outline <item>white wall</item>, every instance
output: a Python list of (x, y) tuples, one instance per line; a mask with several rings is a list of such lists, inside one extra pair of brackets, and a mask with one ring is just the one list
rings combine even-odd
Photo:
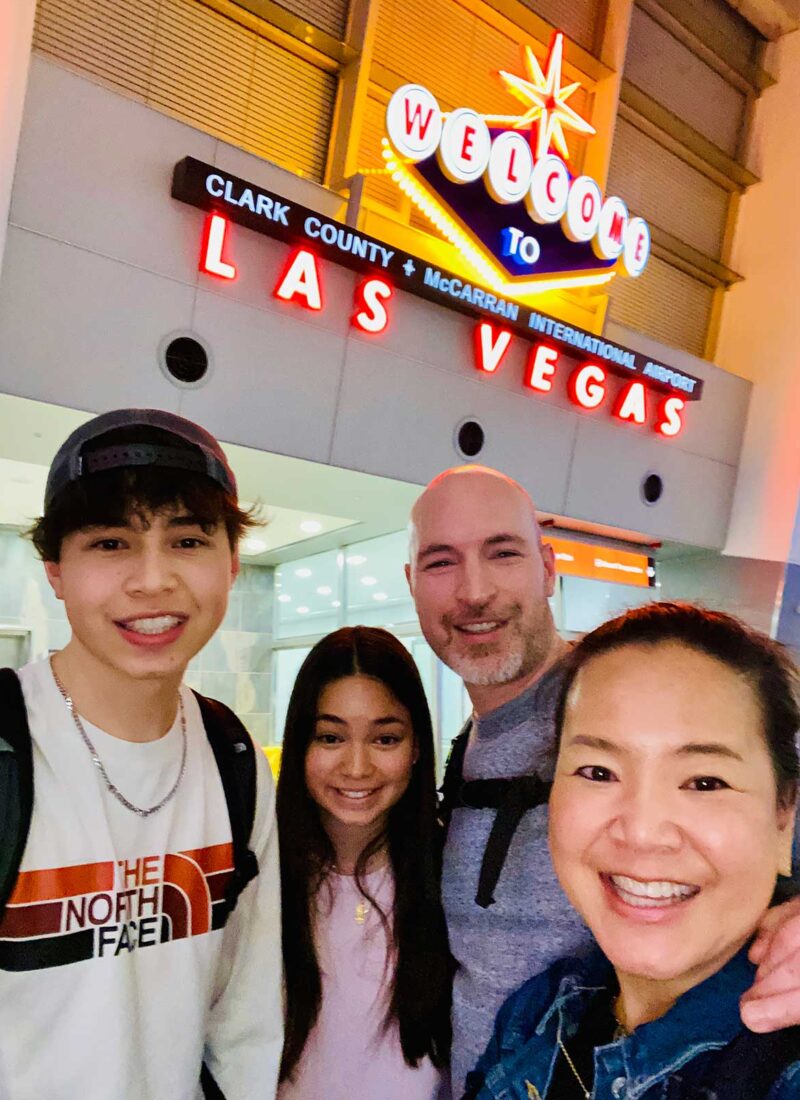
[(800, 178), (800, 139), (797, 126), (797, 107), (800, 102), (800, 30), (777, 42), (779, 83), (765, 92), (758, 103), (754, 139), (761, 182), (742, 198), (731, 265), (746, 278), (727, 293), (717, 357), (721, 365), (755, 381), (726, 551), (730, 555), (776, 561), (800, 561), (800, 529), (792, 547), (792, 537), (800, 492), (800, 433), (797, 426), (800, 407), (800, 206), (797, 189)]
[(16, 160), (30, 58), (36, 0), (0, 0), (0, 263), (1, 267), (5, 241), (7, 220)]

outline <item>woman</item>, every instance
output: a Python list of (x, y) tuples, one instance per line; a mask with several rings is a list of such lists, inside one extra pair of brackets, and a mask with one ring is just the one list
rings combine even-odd
[(748, 959), (748, 946), (774, 894), (778, 875), (789, 871), (798, 777), (796, 734), (800, 721), (794, 693), (794, 670), (779, 646), (730, 617), (679, 604), (656, 604), (627, 613), (584, 638), (568, 658), (557, 722), (560, 741), (550, 805), (550, 841), (554, 866), (564, 890), (596, 938), (598, 947), (587, 960), (564, 960), (517, 991), (500, 1010), (494, 1036), (469, 1082), (471, 1096), (643, 1100), (696, 1098), (789, 1100), (800, 1096), (800, 1037), (796, 1029), (764, 1037), (747, 1032), (740, 1019), (739, 998), (752, 984), (756, 968)]
[(451, 965), (440, 895), (440, 842), (437, 832), (433, 734), (423, 687), (412, 657), (398, 640), (383, 630), (355, 626), (332, 633), (313, 648), (297, 676), (287, 715), (277, 799), (281, 860), (287, 1022), (279, 1094), (280, 1100), (351, 1100), (358, 1096), (380, 1096), (386, 1100), (428, 1100), (438, 1092), (440, 1073), (448, 1058)]

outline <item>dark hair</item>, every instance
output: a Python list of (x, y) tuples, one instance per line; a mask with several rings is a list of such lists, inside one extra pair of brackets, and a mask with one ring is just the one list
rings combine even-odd
[(277, 796), (281, 864), (283, 945), (286, 988), (286, 1028), (280, 1080), (292, 1075), (322, 1006), (321, 974), (314, 939), (315, 898), (335, 865), (334, 851), (305, 783), (305, 755), (315, 728), (318, 700), (325, 685), (346, 677), (362, 674), (383, 683), (410, 714), (418, 755), (407, 790), (390, 811), (386, 835), (377, 838), (363, 850), (356, 864), (356, 880), (363, 893), (362, 880), (369, 858), (386, 842), (395, 884), (393, 912), (382, 917), (394, 949), (386, 1025), (397, 1022), (404, 1059), (413, 1067), (427, 1054), (437, 1067), (447, 1063), (450, 1040), (450, 997), (452, 970), (445, 921), (440, 898), (441, 842), (438, 831), (433, 738), (430, 716), (420, 676), (411, 655), (397, 638), (382, 629), (360, 626), (342, 628), (323, 639), (310, 652), (298, 674), (288, 707)]
[[(59, 561), (63, 539), (76, 531), (93, 526), (123, 526), (134, 516), (145, 522), (148, 515), (180, 508), (197, 521), (207, 534), (224, 523), (232, 551), (244, 532), (254, 524), (254, 515), (241, 509), (236, 498), (201, 472), (157, 466), (133, 466), (115, 468), (85, 475), (65, 486), (30, 528), (28, 534), (43, 561)], [(191, 450), (191, 446), (160, 428), (140, 426), (109, 431), (86, 446), (85, 455), (115, 444), (130, 443), (162, 444)]]
[(778, 643), (733, 616), (686, 603), (660, 602), (636, 608), (604, 624), (584, 637), (573, 649), (566, 661), (556, 719), (557, 737), (561, 738), (567, 700), (578, 671), (594, 658), (629, 645), (655, 645), (672, 642), (684, 645), (712, 657), (740, 675), (751, 687), (760, 707), (763, 721), (763, 733), (772, 762), (780, 806), (790, 806), (796, 797), (800, 768), (796, 738), (800, 724), (797, 669), (785, 649)]

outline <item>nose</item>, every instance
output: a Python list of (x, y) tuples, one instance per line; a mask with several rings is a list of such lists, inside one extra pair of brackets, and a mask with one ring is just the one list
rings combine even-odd
[(469, 557), (462, 562), (459, 571), (456, 593), (458, 599), (465, 604), (480, 605), (488, 603), (495, 594), (496, 588), (491, 572), (486, 563), (479, 557)]
[(149, 596), (173, 590), (177, 582), (172, 564), (168, 554), (164, 552), (160, 546), (145, 545), (131, 556), (129, 571), (126, 580), (126, 588), (129, 594)]
[(342, 769), (345, 776), (352, 779), (359, 779), (367, 777), (372, 772), (372, 760), (369, 746), (361, 743), (350, 743), (342, 763)]
[(617, 815), (611, 823), (610, 834), (615, 841), (631, 851), (640, 853), (664, 851), (676, 851), (682, 845), (682, 833), (672, 809), (670, 799), (666, 794), (655, 789), (652, 784), (636, 783), (621, 792)]

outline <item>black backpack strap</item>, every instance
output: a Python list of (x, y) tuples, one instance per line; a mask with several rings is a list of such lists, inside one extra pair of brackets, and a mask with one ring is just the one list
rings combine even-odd
[(443, 827), (443, 841), (446, 837), (453, 810), (460, 807), (471, 808), (496, 808), (497, 812), (483, 855), (475, 901), (483, 909), (494, 903), (493, 892), (501, 874), (512, 838), (524, 813), (547, 801), (552, 784), (541, 780), (536, 774), (504, 778), (463, 781), (463, 770), (471, 723), (468, 722), (452, 743), (440, 792), (439, 819)]
[(241, 892), (258, 873), (258, 862), (250, 844), (256, 809), (256, 748), (254, 742), (237, 716), (226, 705), (195, 692), (208, 738), (215, 756), (226, 800), (231, 826), (234, 863), (234, 871), (225, 894), (226, 916), (234, 910)]
[[(552, 784), (544, 781), (536, 774), (513, 777), (504, 781), (506, 785), (484, 851), (475, 901), (481, 908), (487, 908), (495, 902), (493, 894), (503, 868), (512, 839), (522, 817), (525, 812), (547, 801)], [(482, 781), (496, 784), (502, 781)], [(467, 789), (474, 784), (463, 784)]]
[(471, 726), (471, 720), (464, 727), (452, 742), (445, 767), (444, 777), (440, 790), (441, 795), (438, 814), (440, 823), (443, 827), (443, 843), (448, 830), (453, 809), (461, 804), (461, 791), (464, 760), (468, 744), (468, 739)]
[(203, 1097), (207, 1100), (225, 1100), (224, 1094), (217, 1084), (205, 1063), (202, 1068), (200, 1081)]
[(29, 833), (33, 802), (33, 769), (32, 746), (24, 698), (18, 676), (11, 668), (0, 669), (0, 713), (2, 717), (0, 724), (0, 920), (14, 887)]
[(670, 1084), (668, 1100), (764, 1100), (783, 1072), (792, 1064), (800, 1059), (800, 1027), (792, 1027), (771, 1033), (757, 1034), (746, 1029), (724, 1047), (705, 1059), (702, 1075), (688, 1083), (679, 1074)]

